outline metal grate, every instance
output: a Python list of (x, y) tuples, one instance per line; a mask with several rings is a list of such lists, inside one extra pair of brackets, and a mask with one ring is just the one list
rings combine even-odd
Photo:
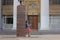
[(50, 18), (49, 22), (50, 28), (52, 30), (60, 30), (60, 0), (50, 0), (50, 13), (49, 20)]
[(13, 0), (2, 0), (2, 16), (3, 24), (2, 22), (3, 26), (3, 29), (12, 29), (13, 27), (13, 16), (10, 15), (13, 15)]

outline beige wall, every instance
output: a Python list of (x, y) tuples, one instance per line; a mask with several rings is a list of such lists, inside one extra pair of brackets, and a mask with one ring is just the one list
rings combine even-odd
[(11, 5), (3, 5), (2, 7), (2, 11), (3, 15), (13, 15), (13, 6)]
[(50, 5), (49, 9), (50, 7), (49, 11), (50, 9), (50, 14), (55, 14), (59, 15), (60, 13), (60, 5)]
[[(24, 4), (26, 5), (26, 13), (29, 15), (38, 15), (41, 11), (40, 0), (24, 0)], [(4, 5), (2, 6), (3, 10), (2, 8), (3, 12), (2, 10), (3, 15), (13, 15), (13, 6), (11, 5)], [(50, 14), (54, 14), (52, 15), (57, 14), (59, 15), (60, 13), (60, 5), (51, 5), (50, 4), (49, 9)], [(32, 4), (30, 3), (35, 3), (37, 5), (36, 8), (32, 9), (34, 8), (29, 8), (29, 4)]]
[[(28, 15), (38, 15), (40, 12), (40, 0), (25, 0), (24, 4), (26, 5), (27, 11), (26, 11)], [(32, 8), (28, 6), (31, 6), (28, 4), (31, 4), (32, 3), (36, 4), (36, 8)]]

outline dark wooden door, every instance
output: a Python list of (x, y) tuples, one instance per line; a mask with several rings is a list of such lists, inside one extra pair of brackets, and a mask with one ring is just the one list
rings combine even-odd
[(31, 25), (31, 29), (38, 29), (38, 16), (36, 15), (29, 15), (28, 18), (28, 20)]

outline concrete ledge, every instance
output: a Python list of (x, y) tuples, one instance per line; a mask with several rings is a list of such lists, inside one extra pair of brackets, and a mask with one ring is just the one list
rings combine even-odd
[[(31, 32), (31, 35), (45, 35), (56, 34), (60, 34), (60, 31), (58, 30), (40, 30), (40, 32), (39, 32), (35, 30)], [(4, 31), (0, 31), (0, 35), (16, 35), (16, 30), (2, 30)]]

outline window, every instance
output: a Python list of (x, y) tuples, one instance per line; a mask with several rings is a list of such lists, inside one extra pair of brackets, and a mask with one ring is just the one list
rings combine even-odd
[(49, 0), (49, 3), (52, 4), (60, 4), (60, 0)]
[(6, 18), (6, 24), (13, 24), (13, 18)]
[(2, 5), (13, 5), (13, 0), (2, 0)]
[(51, 29), (60, 29), (60, 15), (50, 15), (49, 24), (51, 25), (49, 25)]
[(6, 24), (13, 24), (13, 16), (3, 16), (4, 22)]

